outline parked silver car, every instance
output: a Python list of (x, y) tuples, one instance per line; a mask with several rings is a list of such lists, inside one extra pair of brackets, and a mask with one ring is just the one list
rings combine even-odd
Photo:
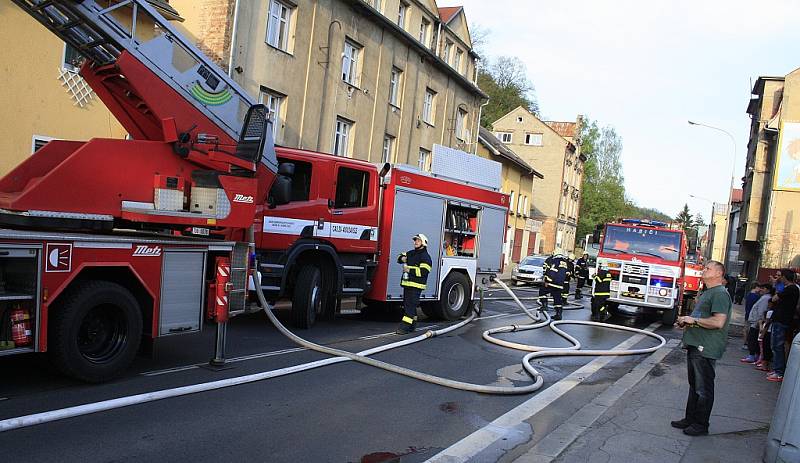
[(522, 284), (535, 284), (542, 283), (544, 275), (543, 268), (544, 263), (547, 256), (539, 255), (533, 255), (523, 258), (512, 270), (512, 279), (517, 285)]

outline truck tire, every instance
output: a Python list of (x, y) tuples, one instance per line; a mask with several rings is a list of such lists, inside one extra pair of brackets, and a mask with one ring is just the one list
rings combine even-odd
[(50, 357), (57, 369), (66, 375), (86, 382), (97, 383), (107, 381), (121, 375), (133, 361), (138, 350), (142, 334), (142, 315), (137, 301), (127, 289), (115, 283), (103, 281), (92, 281), (83, 283), (68, 292), (50, 314), (49, 335), (49, 351)]
[(464, 274), (457, 272), (452, 272), (446, 277), (441, 289), (439, 300), (431, 304), (437, 318), (449, 321), (457, 320), (465, 315), (471, 306), (471, 300), (470, 281)]
[(673, 308), (668, 310), (664, 310), (662, 316), (662, 325), (674, 325), (676, 321), (677, 317), (677, 312), (678, 312), (677, 308), (673, 307)]
[(292, 316), (294, 324), (297, 328), (304, 329), (311, 328), (316, 321), (317, 317), (321, 315), (326, 306), (326, 300), (322, 276), (322, 274), (319, 268), (309, 266), (305, 266), (300, 269), (295, 284), (292, 301)]

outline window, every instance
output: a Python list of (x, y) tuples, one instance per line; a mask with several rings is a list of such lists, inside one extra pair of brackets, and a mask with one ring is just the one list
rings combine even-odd
[(278, 140), (280, 132), (282, 112), (285, 96), (262, 87), (259, 96), (259, 103), (263, 103), (270, 111), (270, 115), (273, 121), (273, 139)]
[(543, 133), (526, 133), (525, 138), (525, 144), (535, 146), (543, 146)]
[(336, 187), (336, 196), (334, 205), (334, 209), (365, 207), (367, 206), (369, 193), (369, 172), (344, 167), (340, 167), (338, 173)]
[(434, 117), (434, 104), (436, 93), (432, 90), (428, 88), (425, 93), (423, 105), (423, 110), (422, 117), (423, 121), (429, 124), (433, 125)]
[(399, 107), (399, 96), (401, 83), (402, 73), (400, 69), (393, 67), (391, 73), (390, 79), (389, 100), (390, 104)]
[(357, 86), (358, 68), (358, 60), (360, 51), (360, 47), (356, 45), (348, 40), (345, 41), (345, 42), (342, 60), (342, 80), (354, 86)]
[(463, 56), (464, 51), (457, 47), (456, 52), (455, 59), (453, 64), (453, 68), (460, 73), (461, 71), (461, 63)]
[(372, 3), (374, 9), (380, 12), (381, 10), (381, 0), (373, 0)]
[(425, 18), (422, 18), (420, 27), (419, 36), (419, 40), (423, 45), (428, 46), (430, 24), (431, 24), (429, 20)]
[(288, 46), (289, 30), (292, 8), (285, 4), (277, 0), (271, 0), (269, 15), (267, 23), (267, 31), (266, 42), (270, 45), (284, 51), (288, 51)]
[(337, 118), (336, 122), (333, 147), (333, 154), (338, 156), (349, 157), (349, 146), (350, 134), (354, 123), (341, 118)]
[(68, 44), (65, 44), (63, 56), (62, 68), (74, 72), (78, 72), (81, 65), (82, 65), (85, 58), (79, 53), (77, 49)]
[(518, 116), (517, 118), (517, 122), (519, 123), (523, 123), (524, 121), (524, 120), (522, 116)]
[(514, 211), (514, 206), (515, 192), (512, 190), (511, 190), (509, 198), (509, 210), (512, 214)]
[(512, 133), (508, 132), (497, 132), (496, 135), (498, 139), (500, 139), (501, 143), (508, 144), (512, 143)]
[(466, 139), (465, 123), (468, 113), (464, 110), (459, 108), (457, 112), (456, 118), (456, 122), (455, 133), (457, 138), (462, 141)]
[(310, 196), (312, 168), (312, 164), (307, 162), (300, 161), (293, 159), (278, 158), (278, 164), (287, 163), (292, 163), (295, 167), (294, 173), (292, 177), (291, 190), (291, 201), (308, 201)]
[(429, 170), (430, 163), (431, 157), (431, 153), (428, 149), (420, 148), (419, 155), (418, 166), (420, 170)]
[(446, 40), (444, 50), (443, 59), (446, 63), (450, 64), (451, 55), (452, 55), (453, 42)]
[(398, 19), (397, 24), (401, 29), (405, 29), (405, 22), (409, 6), (406, 2), (401, 1), (399, 5), (398, 15)]
[(383, 144), (382, 155), (382, 163), (392, 162), (395, 137), (387, 134), (384, 138)]
[(55, 138), (46, 136), (38, 135), (33, 135), (32, 140), (32, 154), (36, 152), (40, 149), (44, 147), (49, 141), (56, 140)]
[(527, 194), (524, 198), (524, 204), (522, 209), (522, 213), (526, 218), (529, 213), (528, 202), (528, 197)]

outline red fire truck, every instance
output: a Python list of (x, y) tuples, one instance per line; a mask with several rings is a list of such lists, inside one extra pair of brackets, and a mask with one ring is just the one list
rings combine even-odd
[(279, 165), (292, 165), (293, 177), (285, 180), (290, 186), (292, 200), (282, 205), (264, 206), (257, 215), (260, 231), (255, 234), (262, 277), (261, 286), (268, 300), (291, 297), (294, 323), (301, 328), (310, 327), (319, 315), (334, 314), (344, 296), (362, 297), (369, 305), (402, 301), (401, 277), (402, 267), (396, 263), (397, 256), (413, 247), (411, 237), (422, 232), (429, 238), (428, 249), (433, 261), (427, 288), (422, 294), (422, 308), (428, 316), (450, 320), (467, 314), (477, 288), (488, 283), (491, 275), (499, 271), (508, 206), (508, 197), (499, 191), (501, 170), (498, 163), (436, 145), (430, 174), (407, 166), (385, 164), (381, 167), (361, 161), (294, 149), (276, 148)]
[(613, 309), (620, 304), (635, 307), (640, 311), (661, 313), (663, 324), (673, 324), (681, 306), (683, 290), (683, 272), (687, 251), (686, 237), (683, 231), (670, 229), (666, 223), (651, 220), (623, 219), (614, 223), (609, 223), (604, 226), (597, 266), (609, 267), (612, 277), (610, 301)]
[[(422, 232), (429, 236), (434, 269), (423, 297), (425, 312), (447, 319), (465, 314), (478, 285), (488, 283), (489, 274), (498, 270), (508, 199), (499, 190), (499, 167), (475, 156), (462, 157), (436, 146), (432, 174), (402, 167), (380, 166), (313, 152), (273, 147), (268, 112), (189, 42), (145, 0), (128, 0), (109, 3), (92, 0), (13, 0), (20, 7), (87, 58), (80, 73), (134, 140), (51, 141), (0, 180), (0, 231), (0, 355), (47, 351), (61, 372), (86, 381), (104, 381), (119, 375), (131, 362), (141, 344), (152, 345), (158, 338), (200, 331), (205, 320), (217, 321), (216, 361), (224, 361), (225, 328), (228, 318), (252, 309), (247, 302), (248, 289), (262, 289), (273, 299), (292, 297), (294, 318), (299, 326), (311, 326), (318, 314), (334, 313), (344, 295), (361, 296), (376, 303), (399, 301), (399, 266), (393, 262), (399, 252), (411, 247), (411, 235)], [(249, 277), (251, 257), (257, 253), (266, 278), (257, 284)]]
[(703, 287), (702, 275), (703, 267), (702, 258), (699, 254), (697, 235), (697, 229), (691, 229), (687, 234), (687, 253), (684, 270), (683, 297), (682, 312), (686, 313), (691, 311), (695, 300), (697, 296)]

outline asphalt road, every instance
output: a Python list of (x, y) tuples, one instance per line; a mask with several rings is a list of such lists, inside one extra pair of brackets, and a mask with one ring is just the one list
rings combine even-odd
[[(483, 395), (444, 388), (352, 362), (347, 362), (249, 384), (147, 403), (0, 433), (0, 452), (3, 461), (103, 461), (186, 461), (355, 462), (422, 462), (532, 397)], [(154, 358), (139, 358), (125, 377), (103, 385), (87, 385), (58, 376), (41, 356), (0, 357), (0, 420), (137, 394), (273, 370), (322, 359), (326, 356), (298, 348), (276, 331), (263, 313), (233, 319), (228, 334), (229, 368), (217, 371), (202, 367), (213, 354), (214, 325), (206, 325), (202, 333), (165, 339), (159, 344)], [(519, 363), (524, 354), (485, 342), (480, 334), (488, 328), (529, 321), (510, 301), (488, 301), (480, 319), (454, 333), (376, 355), (378, 359), (435, 375), (482, 384), (525, 385), (531, 382)], [(509, 435), (509, 448), (520, 442), (534, 443), (641, 361), (640, 357), (619, 357), (539, 412), (528, 431)], [(350, 314), (298, 334), (314, 341), (354, 352), (395, 341), (396, 314), (370, 315)], [(565, 326), (565, 330), (580, 339), (585, 348), (610, 348), (629, 338), (632, 333), (582, 326)], [(557, 358), (538, 360), (537, 367), (544, 375), (546, 389), (593, 359), (581, 357)], [(534, 345), (567, 346), (566, 342), (546, 329), (499, 336)], [(656, 320), (616, 317), (609, 322), (644, 328)], [(585, 309), (564, 312), (567, 319), (589, 319), (588, 300), (584, 299)], [(666, 337), (678, 337), (678, 332), (666, 327), (656, 331)], [(650, 347), (654, 341), (645, 340), (635, 347)], [(523, 289), (516, 291), (525, 297), (536, 294)], [(504, 461), (505, 452), (499, 452), (493, 461)], [(435, 324), (422, 322), (420, 329)]]

